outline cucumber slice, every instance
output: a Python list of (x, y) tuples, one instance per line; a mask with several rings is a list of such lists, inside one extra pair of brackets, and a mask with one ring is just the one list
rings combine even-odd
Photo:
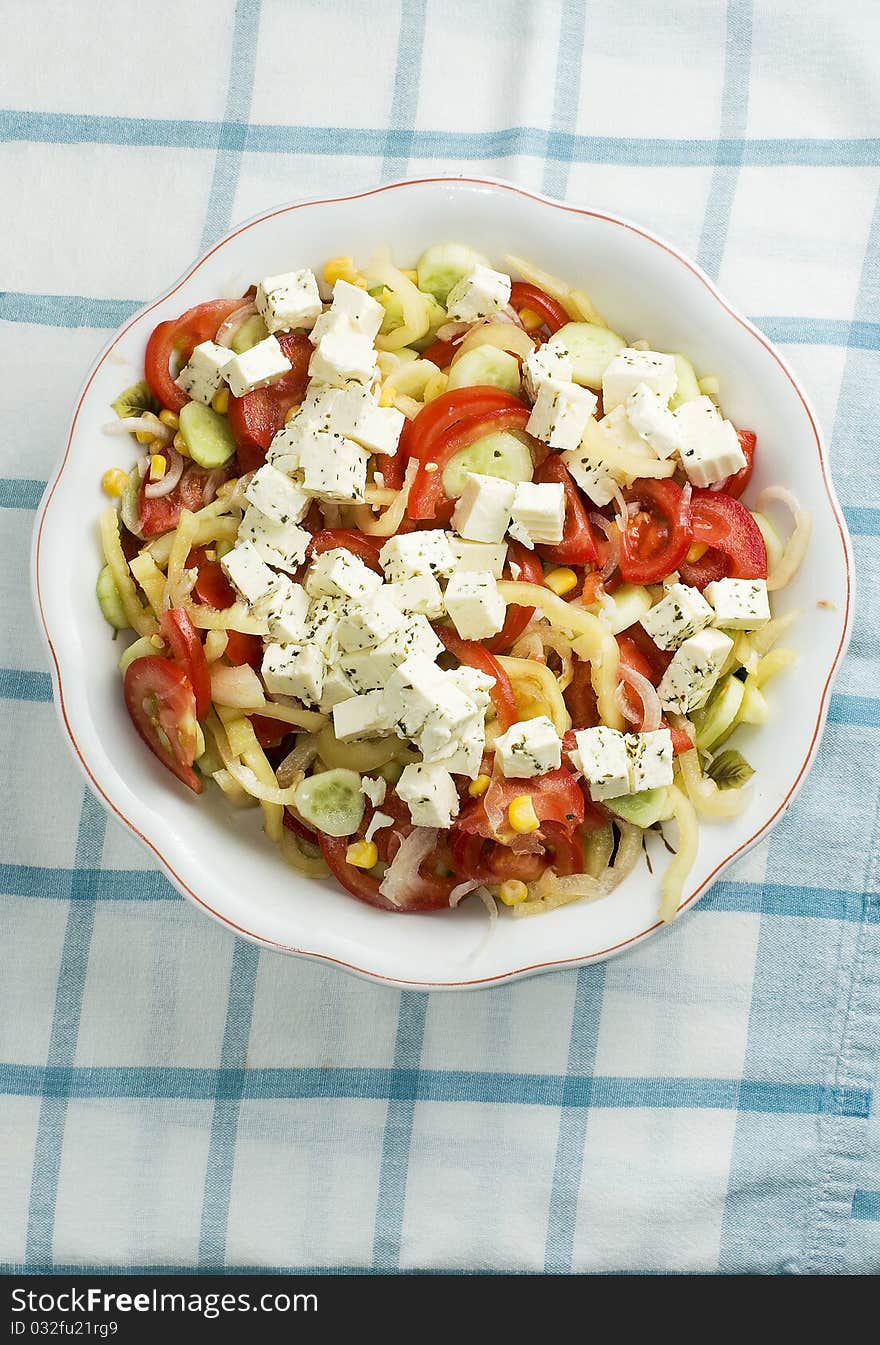
[(456, 360), (451, 368), (446, 389), (447, 391), (470, 386), (493, 386), (514, 394), (520, 392), (521, 380), (519, 363), (513, 355), (489, 344), (475, 347)]
[(253, 314), (242, 323), (233, 336), (231, 342), (231, 348), (237, 354), (241, 354), (268, 337), (268, 330), (262, 317), (258, 314)]
[(432, 361), (414, 358), (403, 362), (401, 367), (393, 372), (387, 381), (394, 392), (422, 400), (429, 381), (441, 371)]
[(705, 708), (693, 717), (697, 729), (696, 744), (699, 749), (709, 749), (723, 741), (736, 726), (743, 701), (745, 684), (733, 674), (728, 674), (712, 694)]
[(744, 692), (737, 722), (759, 726), (765, 724), (769, 718), (769, 706), (762, 692), (750, 677), (744, 684)]
[(211, 469), (220, 467), (234, 455), (235, 445), (227, 418), (200, 402), (191, 401), (185, 404), (179, 414), (180, 430), (192, 459), (200, 466)]
[(418, 287), (431, 294), (440, 304), (444, 304), (451, 289), (478, 264), (489, 266), (489, 262), (486, 257), (465, 245), (456, 243), (434, 244), (424, 251), (417, 263)]
[(587, 323), (572, 322), (559, 329), (547, 343), (553, 348), (567, 353), (571, 359), (574, 382), (597, 391), (601, 390), (604, 371), (615, 356), (626, 344), (624, 340), (610, 329)]
[(603, 806), (623, 820), (645, 829), (652, 826), (657, 822), (665, 819), (669, 815), (668, 792), (666, 787), (640, 791), (631, 795), (603, 800)]
[(130, 664), (139, 658), (151, 656), (155, 656), (157, 652), (149, 637), (141, 637), (133, 642), (122, 654), (118, 664), (120, 673), (124, 676)]
[(602, 621), (613, 635), (619, 634), (637, 622), (652, 606), (651, 596), (647, 588), (632, 584), (623, 584), (613, 594), (605, 596), (600, 611)]
[(442, 482), (446, 496), (456, 498), (462, 493), (468, 474), (473, 473), (496, 477), (514, 482), (531, 481), (534, 469), (530, 448), (527, 442), (516, 431), (501, 431), (495, 434), (485, 436), (452, 456), (443, 471)]
[(752, 510), (752, 516), (760, 531), (764, 540), (767, 553), (768, 571), (772, 572), (778, 565), (784, 552), (784, 545), (775, 527), (765, 515)]
[(99, 574), (96, 585), (96, 594), (101, 611), (108, 624), (118, 630), (126, 629), (129, 625), (113, 575), (109, 565), (105, 565)]
[(686, 357), (679, 353), (675, 353), (673, 357), (675, 361), (678, 380), (676, 390), (669, 402), (671, 408), (675, 409), (683, 403), (695, 400), (701, 395), (699, 383), (692, 365)]
[(360, 777), (356, 772), (343, 768), (338, 768), (307, 777), (299, 785), (295, 794), (295, 806), (304, 819), (325, 834), (337, 837), (349, 836), (357, 831), (363, 818), (365, 803)]

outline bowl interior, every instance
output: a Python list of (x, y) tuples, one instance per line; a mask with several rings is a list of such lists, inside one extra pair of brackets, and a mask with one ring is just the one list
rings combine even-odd
[(611, 325), (630, 341), (645, 337), (655, 349), (687, 352), (699, 374), (718, 373), (725, 415), (757, 432), (760, 446), (750, 500), (771, 481), (788, 485), (814, 514), (814, 537), (802, 571), (773, 604), (777, 613), (797, 609), (804, 614), (786, 641), (801, 657), (771, 687), (772, 720), (762, 731), (741, 732), (742, 747), (756, 769), (754, 801), (741, 818), (702, 828), (699, 854), (685, 893), (689, 900), (778, 817), (802, 778), (817, 744), (831, 677), (846, 639), (849, 607), (849, 573), (846, 538), (822, 464), (817, 431), (803, 395), (775, 352), (729, 309), (695, 268), (665, 244), (620, 220), (558, 206), (501, 184), (442, 180), (401, 184), (363, 196), (283, 208), (243, 226), (204, 257), (171, 292), (128, 323), (102, 354), (76, 409), (68, 451), (37, 525), (35, 584), (60, 683), (62, 714), (78, 755), (107, 802), (151, 846), (179, 887), (240, 932), (281, 947), (336, 960), (352, 969), (394, 981), (435, 985), (487, 983), (548, 965), (600, 957), (627, 946), (656, 926), (658, 881), (641, 865), (618, 891), (602, 902), (572, 906), (536, 920), (500, 919), (489, 938), (484, 908), (471, 901), (455, 913), (399, 919), (361, 905), (331, 883), (307, 882), (289, 869), (259, 831), (259, 813), (232, 810), (213, 790), (199, 800), (178, 786), (138, 742), (122, 705), (114, 646), (93, 595), (99, 555), (94, 522), (105, 503), (98, 484), (105, 468), (132, 460), (129, 444), (102, 433), (115, 395), (141, 375), (145, 343), (155, 323), (217, 294), (237, 294), (258, 277), (348, 252), (365, 259), (375, 247), (388, 244), (401, 264), (410, 265), (428, 243), (453, 238), (470, 242), (503, 267), (506, 253), (519, 254), (587, 289)]

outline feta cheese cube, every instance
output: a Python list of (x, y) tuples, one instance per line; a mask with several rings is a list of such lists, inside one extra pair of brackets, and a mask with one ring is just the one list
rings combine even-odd
[(336, 633), (340, 647), (347, 652), (370, 648), (380, 643), (402, 625), (404, 619), (400, 610), (380, 591), (361, 605), (355, 606), (353, 611), (339, 622)]
[(652, 351), (624, 348), (612, 359), (604, 371), (602, 382), (604, 410), (606, 414), (626, 401), (641, 383), (645, 385), (667, 404), (677, 388), (677, 371), (673, 356)]
[(270, 639), (285, 644), (306, 644), (308, 637), (309, 596), (301, 585), (293, 583), (286, 575), (276, 576), (277, 584), (254, 606), (255, 615), (266, 619)]
[(255, 304), (270, 333), (300, 329), (310, 329), (321, 313), (323, 307), (314, 273), (309, 269), (302, 269), (297, 271), (264, 277), (256, 289)]
[(642, 382), (627, 398), (624, 407), (628, 422), (662, 460), (666, 460), (681, 448), (681, 434), (679, 422), (664, 400)]
[(441, 765), (452, 774), (463, 775), (472, 780), (480, 774), (485, 750), (485, 727), (482, 715), (474, 715), (467, 725), (463, 726), (458, 736), (431, 758), (432, 762)]
[(728, 629), (753, 630), (767, 623), (771, 617), (766, 579), (745, 579), (725, 578), (708, 584), (703, 592), (714, 608), (714, 625)]
[(365, 796), (375, 808), (379, 808), (386, 798), (387, 786), (385, 779), (381, 777), (363, 776), (361, 782), (361, 789)]
[(414, 656), (422, 656), (432, 664), (443, 647), (424, 616), (417, 615), (405, 617), (403, 624), (390, 636), (372, 648), (339, 655), (339, 663), (358, 691), (386, 688), (400, 665)]
[(350, 680), (342, 670), (334, 664), (326, 667), (319, 708), (322, 713), (328, 713), (338, 704), (356, 695), (356, 691)]
[(223, 382), (224, 372), (234, 356), (234, 352), (209, 340), (201, 343), (195, 347), (188, 361), (174, 381), (177, 386), (193, 400), (209, 405)]
[(663, 650), (674, 650), (686, 639), (698, 633), (712, 622), (713, 611), (698, 589), (676, 582), (668, 588), (665, 596), (638, 620), (657, 646)]
[(594, 503), (602, 507), (610, 502), (618, 492), (620, 483), (607, 463), (609, 456), (612, 460), (618, 449), (644, 456), (653, 457), (653, 451), (631, 426), (622, 407), (618, 407), (599, 421), (590, 418), (585, 428), (580, 445), (575, 449), (562, 455), (563, 460), (574, 479)]
[[(519, 482), (516, 487), (511, 514), (511, 534), (530, 548), (536, 543), (558, 543), (562, 541), (565, 518), (565, 492), (563, 483), (545, 483)], [(512, 531), (515, 525), (517, 532)]]
[(625, 738), (626, 750), (630, 771), (629, 792), (637, 793), (643, 790), (659, 788), (672, 784), (673, 778), (673, 750), (670, 730), (665, 728), (650, 732), (626, 734)]
[(450, 774), (442, 766), (413, 763), (405, 767), (396, 787), (398, 795), (408, 805), (413, 826), (448, 828), (459, 810), (459, 800), (457, 790)]
[(267, 463), (256, 471), (245, 491), (245, 498), (270, 520), (281, 525), (300, 522), (311, 505), (311, 499), (299, 485), (271, 464)]
[(329, 330), (324, 331), (311, 357), (308, 370), (310, 378), (319, 383), (342, 387), (349, 383), (370, 384), (377, 374), (376, 354), (372, 340), (350, 326), (337, 323)]
[(444, 612), (443, 594), (437, 581), (432, 575), (417, 575), (407, 579), (385, 585), (383, 595), (403, 613), (419, 613), (432, 619), (442, 616)]
[(718, 630), (707, 628), (698, 634), (691, 636), (682, 643), (665, 672), (657, 689), (662, 708), (686, 714), (704, 705), (721, 672), (733, 645), (732, 639)]
[(515, 495), (515, 483), (495, 477), (469, 472), (463, 490), (456, 504), (452, 517), (452, 527), (466, 539), (487, 543), (498, 543), (502, 541), (510, 522), (510, 513)]
[(541, 384), (549, 379), (559, 382), (572, 382), (572, 362), (567, 352), (555, 345), (552, 340), (545, 343), (524, 358), (522, 366), (522, 374), (525, 390), (532, 401), (536, 400)]
[(746, 459), (734, 427), (729, 421), (723, 419), (711, 399), (704, 395), (679, 407), (674, 414), (679, 428), (681, 462), (691, 483), (699, 487), (706, 487), (736, 473), (746, 465)]
[(275, 336), (271, 335), (249, 349), (233, 357), (224, 369), (224, 375), (232, 393), (240, 398), (250, 391), (268, 385), (290, 371), (291, 365)]
[(577, 449), (562, 455), (566, 466), (576, 483), (592, 502), (601, 507), (611, 502), (620, 487), (614, 475), (605, 466), (603, 460), (585, 446)]
[(549, 716), (539, 716), (534, 718), (517, 722), (495, 740), (495, 758), (505, 778), (526, 778), (536, 776), (558, 768), (561, 763), (561, 741)]
[(311, 533), (293, 524), (284, 525), (273, 522), (252, 505), (245, 512), (239, 529), (238, 542), (251, 542), (262, 560), (275, 567), (294, 573), (304, 561), (307, 547), (311, 541)]
[(354, 605), (353, 601), (325, 595), (312, 600), (309, 611), (306, 643), (315, 643), (322, 651), (327, 662), (335, 664), (339, 653), (339, 647), (336, 634), (340, 621), (346, 617)]
[(362, 600), (378, 592), (382, 584), (381, 578), (357, 556), (344, 548), (335, 548), (321, 553), (311, 564), (305, 583), (306, 591), (313, 597), (327, 596), (337, 598), (350, 598)]
[(381, 407), (372, 403), (365, 403), (358, 417), (347, 433), (352, 440), (356, 442), (367, 452), (382, 456), (394, 455), (397, 451), (400, 437), (405, 421), (405, 415), (394, 407)]
[(436, 664), (430, 656), (416, 654), (402, 661), (388, 680), (385, 690), (389, 714), (401, 736), (412, 737), (418, 733), (436, 704), (436, 693), (448, 676)]
[(273, 643), (266, 646), (261, 669), (264, 682), (269, 693), (292, 696), (308, 704), (316, 704), (321, 697), (325, 666), (324, 659), (319, 649), (313, 645), (303, 646)]
[(491, 689), (495, 684), (495, 679), (488, 674), (464, 664), (444, 674), (448, 681), (469, 696), (479, 710), (484, 710), (489, 706)]
[(253, 543), (239, 540), (232, 550), (222, 557), (221, 566), (228, 579), (248, 603), (256, 603), (272, 591), (278, 581), (278, 576), (265, 564)]
[(388, 581), (392, 583), (423, 575), (446, 576), (452, 573), (456, 564), (449, 534), (439, 529), (417, 531), (392, 537), (379, 551), (379, 559)]
[(446, 609), (460, 635), (467, 640), (483, 640), (497, 634), (503, 626), (506, 614), (506, 603), (498, 592), (496, 580), (490, 573), (467, 572), (454, 574), (449, 580), (444, 597)]
[(330, 312), (337, 318), (342, 318), (361, 334), (372, 342), (378, 334), (385, 316), (385, 311), (380, 303), (363, 289), (339, 278), (334, 285)]
[[(274, 465), (280, 470), (295, 471), (299, 466), (299, 454), (306, 426), (299, 423), (299, 412), (295, 417), (281, 428), (273, 437), (267, 451), (267, 463)], [(285, 467), (278, 466), (283, 462)]]
[(495, 544), (470, 541), (452, 537), (450, 543), (456, 560), (455, 569), (460, 572), (469, 571), (490, 572), (497, 579), (502, 577), (507, 554), (507, 543), (503, 542)]
[[(338, 652), (335, 656), (339, 666), (358, 693), (366, 693), (375, 690), (385, 690), (400, 661), (393, 651), (383, 650), (380, 645), (371, 648), (346, 653)], [(393, 725), (393, 716), (388, 715)]]
[(478, 264), (449, 291), (446, 306), (449, 321), (475, 322), (505, 307), (510, 302), (511, 281), (509, 276)]
[(453, 750), (473, 729), (475, 723), (482, 723), (482, 716), (478, 716), (472, 700), (449, 680), (445, 680), (433, 689), (434, 703), (418, 732), (413, 735), (426, 761), (436, 760), (439, 754)]
[(302, 475), (302, 488), (308, 494), (330, 501), (362, 501), (365, 487), (368, 455), (354, 442), (332, 432), (316, 431), (304, 431), (300, 442), (299, 459)]
[(597, 405), (597, 398), (589, 389), (551, 377), (541, 381), (526, 428), (527, 432), (552, 447), (561, 450), (574, 449), (580, 444), (585, 428)]
[(435, 634), (427, 618), (420, 614), (409, 614), (404, 616), (400, 626), (377, 646), (377, 652), (395, 656), (397, 664), (417, 654), (433, 661), (443, 650), (444, 646)]
[(354, 741), (363, 738), (386, 735), (391, 727), (387, 715), (384, 692), (380, 690), (372, 690), (362, 694), (356, 695), (341, 701), (332, 707), (333, 725), (336, 738), (341, 741)]
[(623, 796), (630, 792), (630, 764), (627, 752), (625, 735), (604, 725), (575, 732), (576, 750), (570, 753), (573, 764), (581, 771), (588, 783), (591, 797), (595, 801)]

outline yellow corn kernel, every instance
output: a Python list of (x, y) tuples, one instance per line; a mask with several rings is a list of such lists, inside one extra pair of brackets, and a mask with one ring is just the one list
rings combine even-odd
[(503, 903), (508, 906), (515, 906), (526, 900), (528, 896), (528, 889), (525, 883), (516, 879), (503, 881), (499, 888), (498, 895)]
[(150, 637), (150, 642), (155, 649), (162, 650), (165, 648), (165, 641), (159, 634), (155, 634)]
[(418, 275), (417, 270), (411, 269), (402, 269), (401, 273), (414, 284), (418, 286)]
[(159, 414), (159, 420), (164, 424), (175, 431), (179, 429), (179, 416), (174, 412), (168, 409), (163, 409)]
[(323, 272), (325, 283), (332, 287), (337, 280), (341, 279), (361, 288), (366, 288), (366, 280), (362, 273), (358, 271), (351, 256), (347, 255), (329, 259), (324, 265)]
[(103, 474), (101, 482), (102, 488), (107, 495), (114, 498), (121, 496), (128, 482), (128, 477), (124, 470), (117, 468), (110, 468)]
[(163, 454), (153, 454), (151, 457), (149, 473), (151, 482), (157, 482), (162, 480), (166, 474), (167, 466), (167, 460)]
[(482, 796), (487, 790), (491, 782), (491, 778), (489, 775), (481, 774), (468, 785), (468, 794), (472, 797), (477, 798)]
[(182, 433), (178, 432), (174, 437), (173, 442), (173, 446), (182, 456), (187, 457), (189, 456), (189, 450), (185, 439)]
[(538, 313), (526, 307), (519, 311), (519, 316), (521, 321), (527, 332), (531, 332), (537, 330), (544, 325), (544, 320)]
[(346, 852), (346, 860), (352, 866), (363, 869), (371, 869), (378, 861), (378, 850), (375, 842), (362, 840), (348, 846)]
[(686, 558), (687, 563), (693, 564), (702, 558), (708, 548), (705, 544), (695, 543), (688, 552)]
[(546, 574), (544, 578), (544, 584), (560, 597), (571, 591), (577, 586), (578, 578), (576, 574), (570, 567), (559, 567)]
[(442, 372), (438, 372), (430, 377), (425, 386), (423, 396), (423, 400), (425, 404), (433, 400), (445, 391), (448, 381), (448, 375)]
[(390, 383), (386, 382), (381, 389), (378, 403), (380, 407), (389, 407), (394, 405), (395, 397), (395, 391), (393, 387)]
[(144, 430), (140, 430), (135, 433), (135, 435), (137, 442), (143, 445), (147, 445), (151, 444), (155, 441), (156, 437), (152, 432)]
[(292, 406), (285, 414), (285, 424), (289, 423), (299, 411), (301, 407), (301, 402)]
[(220, 414), (225, 414), (228, 412), (229, 400), (229, 388), (223, 387), (217, 391), (212, 400), (211, 404), (213, 409)]
[(518, 833), (527, 833), (537, 830), (540, 824), (534, 809), (531, 796), (524, 794), (513, 799), (508, 808), (508, 818), (511, 828)]

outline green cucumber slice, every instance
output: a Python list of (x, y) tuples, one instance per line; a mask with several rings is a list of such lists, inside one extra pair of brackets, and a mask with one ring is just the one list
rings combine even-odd
[(343, 768), (338, 768), (307, 777), (299, 785), (295, 794), (295, 806), (304, 819), (325, 834), (337, 837), (349, 836), (357, 831), (363, 818), (365, 803), (360, 777), (356, 772)]
[(179, 414), (180, 430), (192, 459), (200, 466), (211, 469), (220, 467), (232, 457), (235, 451), (235, 443), (226, 417), (200, 402), (191, 401), (185, 404)]
[(621, 337), (609, 329), (588, 323), (572, 322), (559, 329), (550, 339), (548, 343), (552, 348), (567, 353), (572, 363), (573, 382), (597, 391), (601, 390), (604, 371), (618, 352), (627, 344)]
[(486, 344), (471, 349), (456, 360), (450, 371), (446, 391), (471, 386), (493, 386), (514, 394), (520, 392), (521, 380), (519, 363), (513, 355), (494, 346)]
[(675, 361), (678, 380), (676, 390), (669, 402), (670, 408), (675, 409), (683, 403), (695, 400), (701, 396), (699, 384), (691, 362), (683, 355), (676, 352), (673, 356)]
[(130, 664), (139, 658), (155, 656), (157, 652), (149, 637), (141, 637), (136, 640), (124, 651), (119, 660), (119, 671), (124, 676)]
[(109, 565), (105, 565), (100, 572), (96, 584), (96, 594), (101, 611), (107, 623), (119, 631), (128, 628), (129, 624), (112, 572)]
[(237, 354), (241, 354), (250, 349), (268, 336), (268, 330), (262, 317), (258, 314), (253, 314), (243, 322), (233, 335), (231, 342), (231, 349)]
[(721, 743), (737, 725), (745, 690), (745, 684), (733, 674), (728, 674), (712, 694), (705, 708), (694, 715), (694, 722), (697, 729), (696, 744), (699, 749), (709, 749)]
[(451, 289), (478, 264), (489, 266), (488, 258), (465, 245), (456, 243), (444, 243), (430, 246), (423, 253), (417, 263), (418, 287), (431, 294), (440, 304), (444, 304)]
[(631, 795), (603, 800), (603, 806), (623, 820), (645, 829), (666, 818), (669, 812), (668, 801), (668, 791), (666, 787), (640, 791)]
[(515, 431), (502, 431), (484, 437), (453, 455), (443, 470), (442, 483), (446, 496), (456, 498), (462, 493), (469, 473), (475, 473), (496, 477), (514, 482), (531, 481), (534, 469), (531, 452), (527, 442)]

